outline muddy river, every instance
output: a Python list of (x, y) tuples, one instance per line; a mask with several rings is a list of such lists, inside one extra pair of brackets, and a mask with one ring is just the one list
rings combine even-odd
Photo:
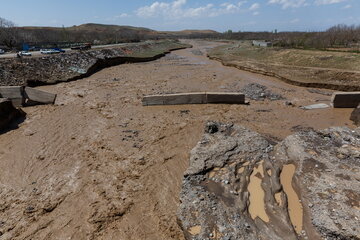
[[(321, 129), (336, 125), (354, 127), (349, 119), (352, 109), (336, 109), (302, 110), (300, 106), (318, 103), (329, 103), (331, 90), (311, 91), (307, 89), (286, 84), (276, 79), (224, 66), (206, 57), (206, 50), (221, 44), (202, 41), (189, 41), (194, 48), (176, 51), (154, 62), (121, 65), (105, 69), (85, 79), (41, 88), (59, 95), (54, 106), (39, 106), (24, 108), (28, 118), (16, 129), (0, 135), (0, 183), (2, 187), (0, 220), (6, 219), (0, 226), (4, 239), (155, 239), (183, 239), (183, 234), (177, 223), (176, 214), (183, 174), (188, 166), (189, 152), (201, 138), (206, 120), (212, 120), (239, 124), (265, 135), (272, 141), (278, 141), (295, 131), (305, 128)], [(142, 107), (141, 100), (144, 95), (151, 94), (202, 91), (213, 91), (240, 92), (249, 83), (256, 83), (267, 87), (269, 91), (282, 96), (281, 100), (250, 101), (250, 105), (191, 105)], [(258, 188), (264, 171), (259, 166), (257, 174), (253, 176), (254, 190)], [(253, 214), (267, 221), (266, 213), (260, 210)], [(200, 229), (194, 225), (193, 232), (197, 233)], [(287, 106), (286, 101), (293, 103)], [(283, 178), (291, 179), (289, 175)]]

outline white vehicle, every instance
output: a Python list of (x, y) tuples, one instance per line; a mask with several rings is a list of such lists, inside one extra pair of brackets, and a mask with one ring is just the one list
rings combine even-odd
[(0, 49), (0, 54), (4, 54), (6, 52), (2, 49)]
[(42, 49), (39, 51), (43, 54), (53, 54), (60, 53), (60, 51), (53, 49)]
[(18, 52), (18, 55), (21, 56), (32, 56), (32, 54), (30, 52), (26, 51), (22, 51)]

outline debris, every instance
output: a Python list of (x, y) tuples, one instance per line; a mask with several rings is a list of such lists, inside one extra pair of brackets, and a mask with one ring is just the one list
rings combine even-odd
[(262, 101), (266, 99), (272, 100), (280, 100), (285, 99), (279, 94), (273, 93), (272, 91), (268, 90), (266, 86), (255, 83), (253, 83), (246, 85), (241, 91), (244, 93), (247, 98), (258, 101)]
[(329, 108), (330, 106), (326, 104), (322, 103), (318, 104), (315, 104), (301, 107), (299, 108), (306, 110), (321, 109)]

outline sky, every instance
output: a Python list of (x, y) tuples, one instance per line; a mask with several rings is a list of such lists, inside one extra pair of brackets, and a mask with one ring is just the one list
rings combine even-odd
[(87, 23), (98, 23), (105, 24), (126, 25), (150, 28), (156, 30), (212, 29), (221, 32), (229, 30), (236, 31), (271, 31), (275, 30), (282, 31), (315, 31), (324, 30), (337, 24), (360, 25), (360, 0), (200, 0), (119, 0), (63, 0), (59, 1), (53, 0), (0, 0), (0, 17), (10, 20), (19, 26), (46, 26), (65, 27)]

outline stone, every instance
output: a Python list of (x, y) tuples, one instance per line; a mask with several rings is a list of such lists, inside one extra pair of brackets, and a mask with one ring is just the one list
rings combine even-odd
[(17, 119), (25, 116), (25, 114), (22, 110), (15, 108), (11, 100), (2, 98), (0, 98), (0, 130), (3, 130), (9, 127), (12, 122)]
[(350, 120), (354, 122), (355, 125), (360, 126), (360, 103), (357, 108), (355, 108), (351, 115)]
[[(360, 128), (354, 129), (343, 127), (334, 127), (319, 131), (312, 129), (303, 129), (286, 138), (274, 146), (264, 137), (242, 126), (212, 122), (206, 124), (204, 136), (190, 153), (189, 168), (185, 171), (180, 196), (180, 204), (178, 212), (178, 219), (186, 239), (205, 239), (210, 236), (205, 232), (194, 236), (185, 230), (193, 226), (199, 226), (203, 229), (213, 229), (214, 225), (223, 226), (222, 232), (226, 232), (231, 239), (248, 240), (269, 239), (280, 240), (285, 239), (294, 240), (298, 239), (298, 235), (311, 236), (315, 239), (356, 239), (360, 234), (358, 226), (359, 212), (360, 183), (357, 179), (360, 171)], [(289, 204), (279, 206), (275, 197), (276, 192), (288, 196), (280, 176), (285, 166), (293, 165), (294, 171), (291, 180), (298, 196), (297, 203), (303, 210), (295, 216), (312, 220), (307, 224), (303, 224), (296, 229), (293, 220), (289, 214), (293, 211)], [(253, 216), (250, 212), (251, 200), (248, 188), (254, 171), (258, 171), (253, 179), (260, 179), (262, 188), (264, 192), (263, 200), (265, 212), (268, 216), (268, 221), (258, 215)], [(216, 126), (217, 130), (214, 134), (207, 130), (209, 126)], [(338, 158), (339, 153), (346, 154), (347, 158)], [(228, 179), (229, 185), (223, 185), (224, 181), (217, 179)], [(200, 201), (199, 196), (208, 196)], [(212, 176), (216, 170), (216, 179)], [(264, 170), (258, 170), (260, 165)], [(272, 175), (266, 174), (271, 170)], [(194, 212), (198, 214), (189, 214)]]

